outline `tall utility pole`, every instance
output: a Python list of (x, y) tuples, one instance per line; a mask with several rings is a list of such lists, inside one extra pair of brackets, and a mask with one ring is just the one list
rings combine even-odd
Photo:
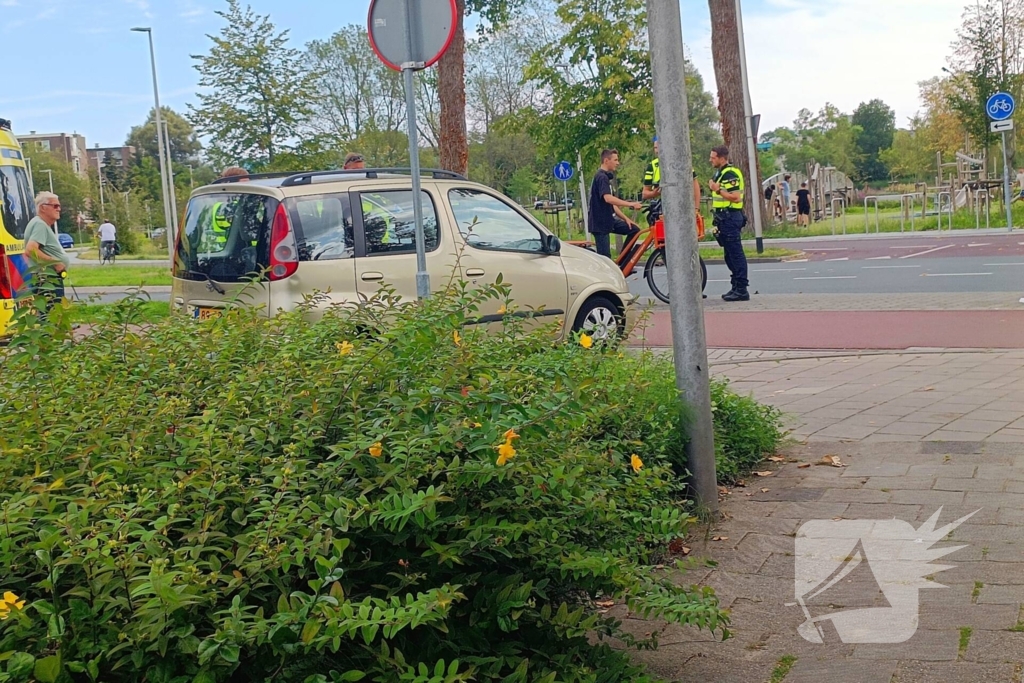
[(748, 178), (754, 189), (749, 206), (752, 214), (756, 243), (756, 250), (758, 254), (762, 254), (764, 250), (763, 241), (762, 197), (759, 168), (757, 161), (756, 136), (749, 85), (742, 17), (741, 0), (735, 0), (739, 50), (743, 92), (745, 128), (748, 164), (746, 168)]
[(723, 136), (730, 151), (730, 160), (745, 173), (746, 182), (745, 206), (749, 209), (756, 238), (761, 238), (761, 222), (763, 194), (760, 190), (760, 180), (757, 168), (756, 148), (753, 141), (746, 73), (745, 51), (743, 45), (739, 0), (708, 0), (711, 15), (712, 35), (712, 50)]
[[(174, 182), (174, 174), (172, 156), (169, 134), (169, 123), (164, 120), (163, 127), (164, 147), (166, 151), (167, 176), (169, 199), (171, 208), (172, 222), (170, 225), (169, 232), (176, 232), (177, 228), (177, 215), (176, 190)], [(176, 239), (176, 235), (172, 239)], [(171, 258), (173, 259), (173, 253)]]
[(151, 27), (134, 27), (131, 31), (144, 33), (148, 34), (150, 52), (155, 105), (155, 121), (158, 143), (159, 166), (160, 168), (162, 188), (164, 196), (164, 212), (169, 256), (173, 261), (175, 240), (175, 218), (176, 210), (173, 198), (171, 194), (173, 190), (173, 181), (169, 181), (167, 176), (168, 168), (163, 136), (161, 132), (162, 128), (162, 120), (158, 89), (156, 61)]
[(662, 200), (666, 231), (666, 265), (669, 278), (671, 320), (676, 381), (688, 408), (688, 441), (685, 447), (688, 468), (692, 475), (691, 484), (699, 503), (714, 513), (718, 508), (714, 440), (707, 353), (702, 300), (701, 274), (692, 187), (692, 166), (680, 8), (678, 0), (647, 0), (649, 42), (652, 66), (655, 121), (660, 147)]

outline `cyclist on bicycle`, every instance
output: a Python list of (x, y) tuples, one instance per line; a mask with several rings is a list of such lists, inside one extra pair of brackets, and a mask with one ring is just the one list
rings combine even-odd
[[(653, 225), (662, 214), (661, 193), (660, 181), (661, 177), (658, 137), (653, 139), (655, 157), (649, 163), (643, 179), (642, 199), (651, 201), (647, 214), (648, 224)], [(695, 210), (699, 213), (701, 193), (701, 187), (695, 170), (693, 176), (693, 185)]]
[(105, 260), (108, 254), (114, 254), (116, 242), (116, 227), (108, 220), (104, 218), (104, 222), (100, 226), (98, 232), (100, 243), (100, 249), (101, 257)]

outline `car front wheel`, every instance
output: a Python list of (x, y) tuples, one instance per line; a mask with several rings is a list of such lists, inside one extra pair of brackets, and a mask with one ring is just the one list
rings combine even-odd
[(608, 298), (601, 296), (595, 296), (585, 302), (577, 315), (572, 330), (576, 332), (583, 332), (597, 341), (613, 341), (622, 337), (625, 330), (625, 322), (617, 306)]

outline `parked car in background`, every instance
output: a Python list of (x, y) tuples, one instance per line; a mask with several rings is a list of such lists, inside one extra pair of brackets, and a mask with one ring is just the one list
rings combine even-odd
[[(337, 303), (354, 303), (376, 294), (383, 284), (392, 287), (403, 300), (416, 299), (416, 263), (412, 182), (407, 172), (374, 170), (365, 172), (335, 171), (257, 175), (242, 184), (227, 178), (193, 191), (178, 238), (178, 249), (173, 268), (172, 308), (199, 320), (215, 315), (227, 305), (260, 305), (269, 315), (297, 308), (306, 296), (321, 291), (320, 308)], [(635, 298), (620, 271), (611, 260), (581, 248), (563, 244), (522, 207), (496, 191), (451, 172), (424, 169), (420, 202), (426, 243), (426, 264), (433, 289), (443, 288), (453, 273), (467, 281), (471, 289), (487, 286), (499, 277), (508, 286), (517, 312), (533, 324), (559, 321), (563, 335), (581, 329), (597, 339), (621, 334)], [(484, 314), (480, 324), (499, 322), (502, 315)], [(251, 278), (263, 272), (263, 286), (252, 289)]]
[(152, 231), (150, 238), (156, 240), (164, 237), (166, 233), (166, 228), (157, 228)]
[(66, 233), (60, 232), (62, 233), (58, 233), (58, 238), (59, 242), (64, 249), (68, 249), (74, 247), (74, 241), (71, 235)]

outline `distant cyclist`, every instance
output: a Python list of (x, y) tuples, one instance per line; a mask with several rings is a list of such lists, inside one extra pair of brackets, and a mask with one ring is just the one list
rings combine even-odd
[(116, 251), (116, 227), (106, 218), (100, 226), (98, 231), (100, 243), (100, 252), (102, 260), (108, 260), (108, 255), (114, 255)]

